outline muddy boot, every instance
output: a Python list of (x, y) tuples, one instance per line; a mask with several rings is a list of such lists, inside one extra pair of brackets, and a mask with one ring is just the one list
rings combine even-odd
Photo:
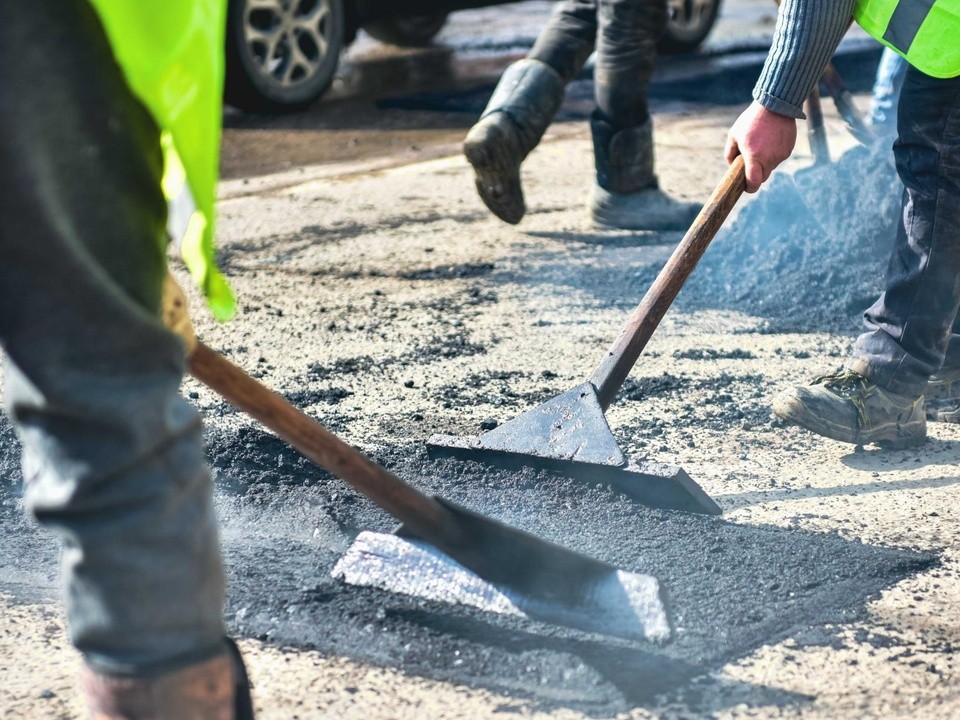
[(925, 412), (928, 420), (949, 423), (960, 424), (960, 367), (942, 370), (931, 377), (925, 391)]
[(782, 420), (796, 424), (828, 438), (860, 445), (873, 444), (894, 448), (905, 448), (923, 443), (926, 437), (926, 421), (923, 396), (910, 397), (892, 393), (881, 388), (856, 372), (845, 370), (815, 380), (810, 386), (791, 388), (780, 393), (773, 401), (773, 413)]
[(82, 684), (90, 718), (94, 720), (254, 720), (247, 674), (238, 650), (231, 640), (227, 651), (209, 660), (169, 673), (149, 678), (104, 676), (87, 667), (83, 669)]
[(658, 231), (687, 230), (701, 208), (700, 204), (677, 202), (660, 190), (654, 170), (654, 151), (652, 129), (652, 120), (648, 119), (644, 124), (618, 132), (595, 112), (591, 120), (597, 176), (597, 181), (590, 200), (590, 210), (595, 225), (605, 228)]
[(510, 65), (501, 78), (479, 122), (471, 128), (464, 142), (464, 154), (475, 170), (475, 184), (482, 200), (496, 216), (508, 223), (517, 224), (525, 214), (525, 206), (520, 177), (520, 165), (541, 139), (563, 100), (564, 82), (560, 75), (549, 65), (535, 60), (524, 59)]

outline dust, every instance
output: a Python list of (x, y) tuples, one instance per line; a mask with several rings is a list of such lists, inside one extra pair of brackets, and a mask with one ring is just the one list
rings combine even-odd
[(829, 331), (848, 333), (858, 330), (860, 314), (875, 301), (883, 287), (886, 265), (895, 235), (900, 205), (899, 181), (892, 163), (892, 154), (887, 146), (853, 148), (831, 165), (811, 167), (791, 175), (783, 173), (774, 176), (768, 187), (746, 204), (733, 224), (720, 231), (679, 299), (682, 307), (724, 307), (768, 319), (769, 331), (790, 332)]

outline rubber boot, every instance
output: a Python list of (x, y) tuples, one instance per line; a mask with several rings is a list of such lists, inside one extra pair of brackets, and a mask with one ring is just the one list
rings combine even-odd
[(481, 199), (496, 216), (510, 224), (518, 224), (526, 211), (520, 176), (520, 165), (529, 153), (536, 147), (560, 106), (564, 96), (564, 83), (562, 77), (550, 66), (540, 61), (524, 59), (510, 65), (501, 78), (479, 122), (471, 128), (464, 142), (464, 154), (475, 170), (475, 184)]
[(82, 686), (91, 720), (254, 720), (247, 674), (238, 650), (232, 641), (228, 641), (228, 650), (214, 658), (172, 672), (149, 678), (106, 676), (86, 666), (82, 674)]
[(595, 225), (602, 228), (659, 231), (686, 230), (700, 211), (701, 204), (677, 202), (660, 190), (654, 170), (654, 153), (652, 119), (636, 127), (617, 131), (595, 111), (591, 119), (591, 127), (594, 145), (597, 179), (590, 201), (590, 211)]

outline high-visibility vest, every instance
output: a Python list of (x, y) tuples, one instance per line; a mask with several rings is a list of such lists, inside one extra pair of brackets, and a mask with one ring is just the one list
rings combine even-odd
[(189, 271), (204, 293), (215, 318), (227, 320), (234, 312), (234, 294), (214, 263), (214, 215), (222, 117), (222, 97), (226, 0), (89, 0), (101, 19), (117, 60), (131, 89), (151, 113), (161, 130), (165, 160), (164, 193), (182, 213), (184, 195), (193, 200), (181, 225), (186, 232), (181, 240), (181, 253)]
[(960, 0), (858, 0), (854, 10), (854, 16), (858, 24), (873, 37), (902, 56), (912, 65), (925, 74), (938, 78), (951, 78), (960, 76)]

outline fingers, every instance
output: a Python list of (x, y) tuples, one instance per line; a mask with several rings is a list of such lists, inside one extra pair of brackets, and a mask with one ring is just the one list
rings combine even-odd
[[(755, 155), (749, 152), (744, 152), (744, 161), (747, 193), (755, 193), (763, 183), (768, 179), (769, 175), (765, 170), (764, 163), (758, 159)], [(734, 136), (728, 136), (725, 151), (725, 157), (728, 164), (732, 163), (735, 158), (741, 154), (740, 146)]]
[(768, 178), (770, 174), (765, 171), (763, 163), (755, 156), (749, 154), (744, 156), (745, 166), (746, 188), (747, 193), (755, 193)]
[(728, 135), (725, 148), (725, 158), (728, 164), (732, 163), (736, 157), (740, 155), (740, 150), (737, 141), (733, 135)]

